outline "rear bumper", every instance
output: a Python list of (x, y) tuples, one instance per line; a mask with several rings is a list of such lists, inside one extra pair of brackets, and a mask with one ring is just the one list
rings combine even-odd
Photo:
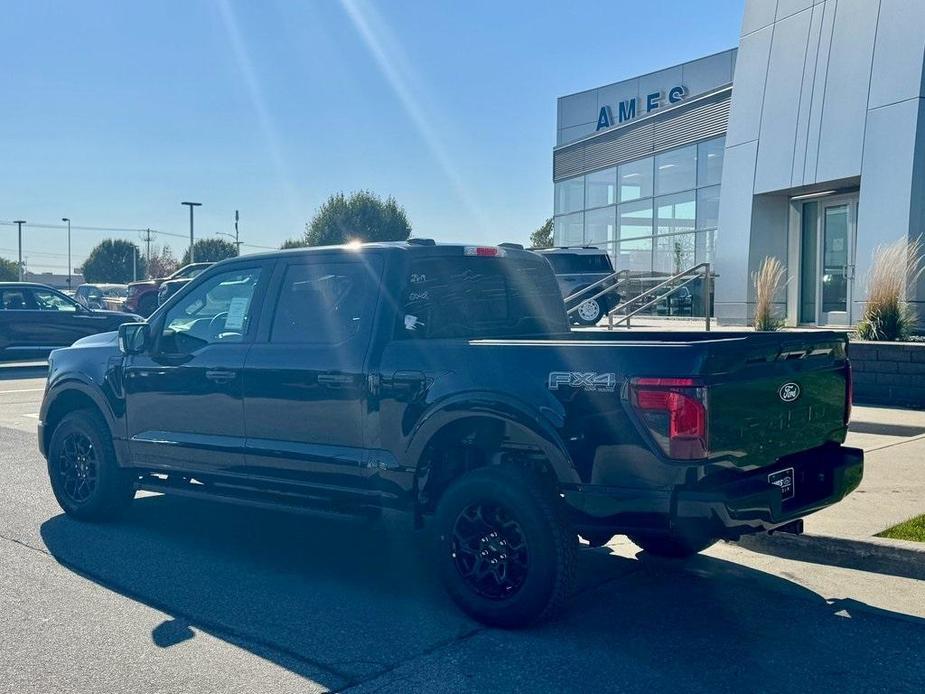
[[(704, 482), (677, 487), (673, 490), (605, 489), (585, 485), (564, 491), (565, 500), (575, 511), (575, 522), (579, 532), (583, 529), (606, 530), (615, 533), (667, 533), (679, 530), (715, 538), (734, 539), (746, 534), (771, 530), (839, 502), (859, 485), (863, 475), (863, 450), (835, 445), (828, 445), (781, 459), (772, 466), (730, 476), (716, 484), (708, 476)], [(768, 481), (768, 475), (793, 468), (794, 493), (792, 498), (782, 499), (782, 489)]]

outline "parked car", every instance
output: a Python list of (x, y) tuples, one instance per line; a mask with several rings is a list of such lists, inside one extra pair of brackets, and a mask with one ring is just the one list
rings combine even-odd
[(421, 239), (402, 243), (304, 249), (235, 258), (216, 264), (166, 303), (150, 323), (129, 324), (52, 353), (38, 434), (54, 493), (66, 514), (99, 521), (117, 516), (140, 489), (266, 507), (362, 512), (388, 507), (404, 510), (434, 532), (433, 558), (448, 592), (461, 608), (484, 623), (515, 627), (549, 617), (567, 600), (576, 568), (577, 533), (596, 546), (624, 533), (651, 555), (687, 557), (723, 539), (774, 529), (796, 530), (800, 518), (840, 500), (861, 482), (863, 451), (843, 446), (850, 413), (851, 381), (844, 334), (830, 332), (778, 333), (571, 332), (552, 267), (535, 253), (511, 248), (438, 245)]
[(158, 307), (158, 289), (164, 282), (177, 279), (191, 279), (213, 264), (205, 262), (188, 264), (179, 269), (167, 277), (133, 282), (128, 284), (127, 296), (124, 307), (125, 311), (135, 313), (147, 317)]
[(191, 281), (194, 277), (182, 277), (175, 279), (165, 280), (160, 286), (157, 294), (158, 306), (164, 303), (174, 294)]
[[(614, 270), (610, 257), (606, 251), (592, 246), (586, 247), (567, 247), (537, 250), (552, 265), (563, 299), (613, 274)], [(610, 286), (612, 282), (603, 284), (567, 305), (568, 310), (580, 303), (579, 309), (571, 314), (571, 319), (574, 324), (589, 326), (596, 325), (607, 312), (620, 303), (621, 297), (619, 293), (613, 291), (595, 299), (594, 295)]]
[(141, 320), (140, 316), (103, 310), (89, 309), (59, 291), (44, 285), (32, 283), (0, 282), (0, 358), (44, 355), (56, 348), (70, 345), (81, 338), (98, 333), (115, 330), (120, 324)]
[(89, 284), (85, 283), (78, 286), (74, 295), (75, 300), (87, 308), (94, 309), (106, 309), (111, 307), (106, 305), (107, 299), (123, 302), (127, 294), (127, 285), (123, 284)]

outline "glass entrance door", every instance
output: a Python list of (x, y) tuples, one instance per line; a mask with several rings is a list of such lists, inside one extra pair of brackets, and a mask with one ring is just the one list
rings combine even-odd
[(814, 322), (819, 325), (848, 326), (852, 323), (852, 299), (854, 281), (857, 204), (857, 196), (842, 196), (804, 203), (803, 208), (801, 255), (801, 292), (800, 315), (801, 322)]

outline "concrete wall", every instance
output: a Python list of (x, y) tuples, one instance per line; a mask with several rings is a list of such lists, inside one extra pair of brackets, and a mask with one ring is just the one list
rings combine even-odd
[(731, 49), (719, 53), (645, 75), (559, 98), (557, 109), (557, 145), (562, 145), (596, 133), (601, 106), (609, 106), (616, 118), (619, 103), (632, 98), (637, 98), (637, 113), (644, 114), (645, 97), (655, 91), (667, 95), (668, 90), (680, 84), (687, 88), (687, 98), (708, 93), (732, 82), (735, 66), (737, 49)]
[[(727, 136), (717, 248), (716, 316), (728, 323), (745, 322), (749, 316), (750, 272), (765, 254), (748, 250), (750, 246), (786, 249), (788, 226), (786, 219), (770, 222), (766, 200), (756, 209), (756, 196), (771, 195), (785, 199), (792, 194), (822, 189), (834, 181), (860, 178), (855, 318), (863, 302), (866, 275), (874, 247), (906, 234), (922, 233), (925, 166), (921, 159), (923, 144), (919, 131), (925, 56), (925, 0), (746, 0)], [(925, 284), (915, 292), (925, 298)]]

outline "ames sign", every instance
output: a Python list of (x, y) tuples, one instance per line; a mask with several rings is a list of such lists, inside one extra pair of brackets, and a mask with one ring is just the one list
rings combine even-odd
[(620, 102), (617, 106), (617, 115), (616, 120), (610, 105), (604, 105), (600, 109), (596, 130), (610, 127), (632, 119), (643, 113), (649, 113), (659, 108), (666, 100), (668, 104), (674, 104), (679, 102), (687, 96), (687, 88), (681, 84), (669, 89), (666, 94), (660, 91), (648, 94), (645, 98), (645, 108), (643, 112), (641, 101), (635, 97)]

